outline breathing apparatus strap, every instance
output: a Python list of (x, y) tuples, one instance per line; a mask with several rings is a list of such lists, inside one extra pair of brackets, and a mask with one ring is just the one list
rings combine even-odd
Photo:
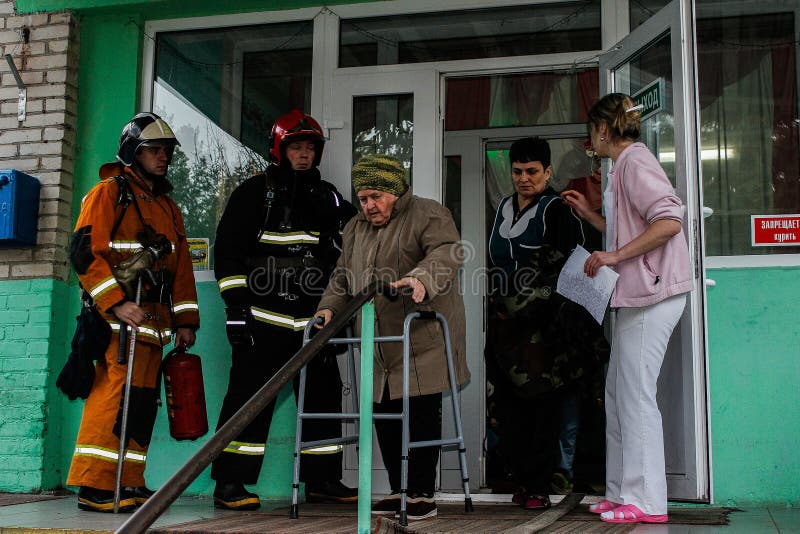
[(119, 191), (117, 200), (117, 204), (121, 206), (121, 210), (115, 221), (110, 234), (110, 241), (113, 241), (117, 231), (130, 204), (132, 203), (144, 228), (150, 227), (145, 221), (134, 195), (133, 191), (131, 190), (126, 177), (121, 174), (113, 178), (117, 183), (119, 187)]
[(273, 206), (277, 197), (277, 182), (274, 177), (270, 176), (269, 172), (264, 172), (265, 180), (265, 185), (263, 194), (264, 214), (262, 222), (258, 229), (256, 237), (257, 241), (259, 239), (262, 232), (267, 226)]

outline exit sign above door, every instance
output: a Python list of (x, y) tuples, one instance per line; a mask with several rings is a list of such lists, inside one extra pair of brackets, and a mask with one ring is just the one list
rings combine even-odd
[(632, 98), (637, 105), (641, 104), (643, 108), (641, 112), (641, 120), (644, 120), (664, 109), (665, 105), (664, 99), (665, 91), (665, 83), (664, 78), (658, 78), (634, 94)]

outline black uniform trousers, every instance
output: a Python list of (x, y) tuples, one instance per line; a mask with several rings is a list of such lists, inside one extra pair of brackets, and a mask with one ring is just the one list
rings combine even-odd
[[(228, 389), (222, 407), (217, 429), (224, 425), (302, 346), (302, 333), (280, 327), (259, 323), (254, 328), (255, 345), (251, 348), (234, 348)], [(230, 446), (212, 463), (211, 478), (217, 481), (253, 484), (257, 482), (266, 450), (266, 444), (275, 405), (273, 400), (233, 441)], [(342, 382), (333, 346), (325, 347), (307, 366), (306, 380), (305, 412), (335, 413), (337, 407), (341, 411)], [(342, 452), (321, 454), (301, 453), (301, 480), (307, 483), (318, 483), (341, 480), (342, 474)], [(341, 420), (315, 420), (303, 421), (303, 441), (341, 437)], [(251, 445), (260, 445), (264, 447), (264, 453), (253, 451)], [(299, 374), (294, 383), (296, 396), (299, 382)]]
[[(424, 441), (441, 439), (442, 410), (442, 393), (409, 397), (409, 428), (411, 441)], [(401, 420), (375, 420), (375, 427), (383, 461), (388, 473), (392, 493), (399, 492), (401, 484), (402, 426)], [(441, 446), (432, 447), (414, 448), (409, 451), (408, 474), (408, 486), (407, 490), (409, 495), (426, 493), (432, 496), (435, 490), (436, 470)], [(373, 413), (402, 413), (402, 399), (389, 400), (389, 387), (386, 387), (380, 403), (373, 403)]]

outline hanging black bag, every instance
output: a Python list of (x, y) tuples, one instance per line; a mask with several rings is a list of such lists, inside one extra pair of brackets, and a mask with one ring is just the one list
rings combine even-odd
[(94, 380), (95, 372), (94, 361), (102, 358), (111, 341), (111, 327), (99, 313), (91, 300), (83, 299), (80, 313), (76, 318), (77, 324), (71, 345), (71, 351), (64, 366), (57, 379), (56, 384), (71, 400), (78, 398), (87, 399)]

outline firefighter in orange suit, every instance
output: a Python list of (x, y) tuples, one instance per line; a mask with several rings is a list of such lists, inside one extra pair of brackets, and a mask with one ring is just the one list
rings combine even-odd
[[(86, 297), (91, 299), (112, 328), (112, 340), (102, 360), (98, 360), (92, 389), (86, 401), (67, 483), (79, 487), (78, 504), (80, 509), (103, 512), (112, 511), (120, 443), (121, 401), (128, 365), (118, 363), (118, 356), (128, 353), (128, 346), (119, 347), (119, 328), (126, 325), (137, 329), (134, 364), (127, 429), (128, 445), (123, 465), (122, 487), (119, 510), (130, 511), (154, 493), (146, 487), (143, 475), (156, 414), (158, 397), (157, 380), (164, 346), (174, 339), (175, 345), (192, 346), (199, 326), (199, 317), (195, 285), (182, 216), (176, 204), (168, 195), (173, 186), (165, 178), (177, 140), (167, 123), (153, 113), (139, 113), (125, 126), (120, 139), (116, 162), (103, 165), (100, 170), (101, 181), (84, 197), (70, 248), (70, 257)], [(161, 254), (147, 272), (139, 306), (111, 270), (125, 259), (149, 247), (161, 247)]]

